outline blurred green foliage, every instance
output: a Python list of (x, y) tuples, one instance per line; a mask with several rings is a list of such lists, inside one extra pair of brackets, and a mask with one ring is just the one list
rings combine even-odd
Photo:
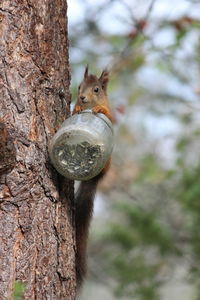
[[(176, 253), (171, 233), (158, 223), (155, 212), (149, 212), (129, 204), (121, 203), (114, 207), (117, 212), (119, 220), (123, 220), (123, 216), (127, 216), (124, 222), (110, 224), (106, 237), (103, 242), (107, 245), (110, 244), (115, 247), (115, 252), (108, 249), (107, 252), (103, 251), (105, 257), (110, 260), (107, 271), (107, 273), (117, 279), (119, 283), (115, 289), (115, 293), (117, 297), (127, 296), (132, 297), (137, 294), (140, 299), (159, 299), (156, 288), (159, 287), (162, 280), (157, 276), (159, 269), (161, 269), (164, 262), (164, 257), (170, 253)], [(155, 260), (153, 256), (155, 255), (160, 258)]]

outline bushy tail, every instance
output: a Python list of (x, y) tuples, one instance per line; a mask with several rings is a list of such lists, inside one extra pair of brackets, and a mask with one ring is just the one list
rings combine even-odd
[(76, 204), (75, 221), (76, 225), (76, 273), (78, 286), (80, 286), (85, 276), (86, 272), (86, 260), (87, 242), (89, 227), (93, 211), (94, 199), (99, 179), (95, 177), (87, 181), (82, 181), (78, 190), (75, 198)]
[(77, 283), (79, 287), (82, 283), (86, 273), (86, 262), (87, 242), (89, 227), (93, 211), (94, 201), (95, 196), (98, 183), (103, 177), (107, 171), (110, 165), (110, 159), (104, 168), (100, 173), (100, 174), (93, 178), (87, 181), (82, 181), (78, 190), (75, 197), (75, 204), (76, 210), (75, 214), (76, 234), (76, 269)]

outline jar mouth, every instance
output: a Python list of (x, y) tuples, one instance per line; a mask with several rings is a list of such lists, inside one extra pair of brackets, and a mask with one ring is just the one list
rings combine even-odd
[(90, 113), (101, 119), (108, 125), (112, 132), (113, 132), (113, 125), (109, 118), (104, 114), (102, 113), (93, 113), (92, 109), (86, 109), (82, 111), (81, 110), (80, 114), (85, 113)]
[(58, 140), (56, 145), (57, 146), (53, 148), (51, 153), (55, 166), (60, 173), (69, 178), (75, 180), (87, 180), (93, 177), (94, 170), (100, 172), (101, 166), (99, 168), (99, 164), (103, 159), (101, 145), (97, 145), (90, 143), (86, 141), (75, 144), (68, 144), (67, 142), (63, 142)]

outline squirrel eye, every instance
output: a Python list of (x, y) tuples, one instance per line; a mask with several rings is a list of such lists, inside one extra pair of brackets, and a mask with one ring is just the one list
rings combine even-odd
[(99, 91), (99, 87), (95, 87), (94, 90), (95, 93), (98, 93)]

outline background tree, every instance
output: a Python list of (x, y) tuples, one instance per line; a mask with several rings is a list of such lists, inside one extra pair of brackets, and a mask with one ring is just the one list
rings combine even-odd
[(16, 280), (24, 283), (24, 299), (74, 299), (75, 291), (74, 245), (73, 220), (71, 204), (73, 199), (73, 187), (72, 183), (60, 177), (51, 166), (48, 155), (48, 142), (61, 123), (69, 114), (69, 106), (70, 102), (69, 85), (68, 46), (66, 23), (66, 1), (62, 0), (34, 1), (10, 1), (2, 0), (0, 4), (0, 87), (1, 91), (0, 114), (1, 153), (0, 160), (0, 299), (11, 298)]

